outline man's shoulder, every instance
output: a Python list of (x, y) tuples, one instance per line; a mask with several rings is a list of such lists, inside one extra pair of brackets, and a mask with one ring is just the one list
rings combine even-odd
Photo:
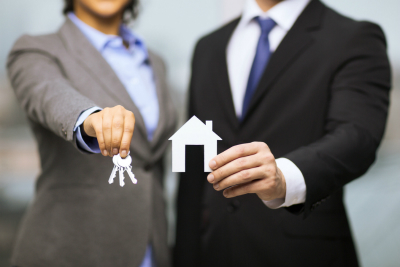
[(197, 43), (196, 46), (196, 51), (207, 49), (209, 51), (222, 43), (229, 39), (240, 20), (240, 16), (215, 30), (200, 38)]
[(378, 31), (383, 32), (378, 24), (369, 21), (361, 20), (357, 20), (349, 17), (331, 8), (326, 6), (325, 9), (325, 14), (324, 19), (323, 26), (326, 30), (330, 32), (334, 32), (341, 36), (341, 38), (345, 38), (346, 36), (351, 37), (355, 34), (361, 31), (365, 32), (366, 31)]

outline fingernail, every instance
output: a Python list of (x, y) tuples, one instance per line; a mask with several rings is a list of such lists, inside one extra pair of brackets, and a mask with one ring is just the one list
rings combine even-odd
[(216, 163), (213, 159), (212, 161), (210, 161), (209, 165), (211, 169), (214, 169), (216, 167)]
[(213, 174), (209, 174), (207, 180), (208, 178), (208, 180), (211, 184), (214, 180), (215, 179)]
[(218, 183), (214, 185), (214, 189), (217, 189), (215, 190), (219, 189), (219, 184)]
[(228, 194), (226, 190), (223, 192), (224, 197), (228, 197)]
[(122, 150), (121, 155), (122, 158), (125, 158), (127, 155), (127, 151), (126, 150)]
[(108, 153), (107, 150), (103, 150), (103, 155), (106, 156), (107, 156)]
[(116, 148), (113, 149), (113, 154), (116, 155), (118, 154), (118, 149)]

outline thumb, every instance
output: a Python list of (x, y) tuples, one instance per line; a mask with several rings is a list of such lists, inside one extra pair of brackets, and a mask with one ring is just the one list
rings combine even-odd
[(84, 133), (82, 133), (92, 137), (96, 137), (96, 132), (93, 125), (93, 121), (95, 114), (92, 114), (88, 116), (83, 123), (83, 129)]

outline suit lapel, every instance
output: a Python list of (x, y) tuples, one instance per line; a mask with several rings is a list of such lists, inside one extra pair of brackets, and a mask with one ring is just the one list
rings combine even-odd
[(87, 39), (79, 29), (67, 18), (66, 22), (61, 28), (59, 32), (60, 35), (67, 48), (78, 62), (79, 61), (89, 74), (102, 85), (102, 89), (106, 92), (108, 96), (112, 98), (115, 102), (120, 104), (135, 114), (136, 121), (135, 126), (135, 130), (138, 130), (147, 140), (147, 133), (144, 122), (139, 110), (133, 102), (125, 87), (108, 63), (103, 57)]
[(236, 27), (240, 20), (240, 17), (227, 25), (226, 29), (222, 32), (219, 38), (218, 42), (214, 42), (217, 44), (215, 59), (214, 70), (215, 78), (218, 82), (218, 86), (217, 91), (219, 95), (219, 99), (221, 99), (222, 105), (228, 120), (234, 128), (238, 128), (239, 124), (238, 118), (236, 116), (230, 84), (227, 64), (226, 49), (229, 41)]
[(306, 50), (311, 46), (313, 39), (311, 36), (310, 31), (318, 28), (320, 24), (324, 6), (317, 0), (312, 0), (299, 17), (280, 44), (272, 56), (268, 64), (256, 90), (250, 102), (249, 108), (243, 120), (244, 123), (251, 114), (264, 95), (271, 89), (274, 82), (278, 77), (284, 73), (285, 69), (291, 64)]
[(167, 121), (166, 106), (165, 108), (166, 103), (165, 102), (166, 96), (164, 96), (163, 92), (166, 92), (166, 88), (162, 88), (166, 85), (162, 83), (163, 75), (164, 77), (161, 64), (154, 64), (156, 61), (156, 59), (152, 52), (149, 51), (149, 60), (152, 67), (155, 79), (159, 109), (159, 118), (158, 122), (157, 127), (153, 134), (153, 138), (151, 142), (151, 146), (153, 147), (157, 142), (159, 140), (164, 128)]

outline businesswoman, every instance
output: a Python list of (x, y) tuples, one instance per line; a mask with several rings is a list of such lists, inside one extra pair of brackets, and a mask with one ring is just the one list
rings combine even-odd
[[(72, 266), (77, 267), (108, 266), (169, 266), (169, 258), (166, 237), (167, 231), (162, 188), (162, 160), (168, 141), (174, 130), (176, 119), (172, 103), (166, 88), (164, 65), (160, 58), (147, 49), (142, 39), (123, 24), (136, 16), (138, 0), (66, 0), (65, 7), (66, 20), (57, 33), (41, 36), (22, 36), (15, 44), (8, 58), (8, 74), (17, 97), (26, 114), (38, 144), (42, 170), (36, 182), (36, 195), (21, 225), (11, 263), (16, 266)], [(138, 181), (135, 186), (126, 178), (124, 187), (120, 187), (118, 181), (109, 185), (108, 180), (114, 165), (110, 156), (119, 153), (124, 158), (130, 153), (134, 173)]]

